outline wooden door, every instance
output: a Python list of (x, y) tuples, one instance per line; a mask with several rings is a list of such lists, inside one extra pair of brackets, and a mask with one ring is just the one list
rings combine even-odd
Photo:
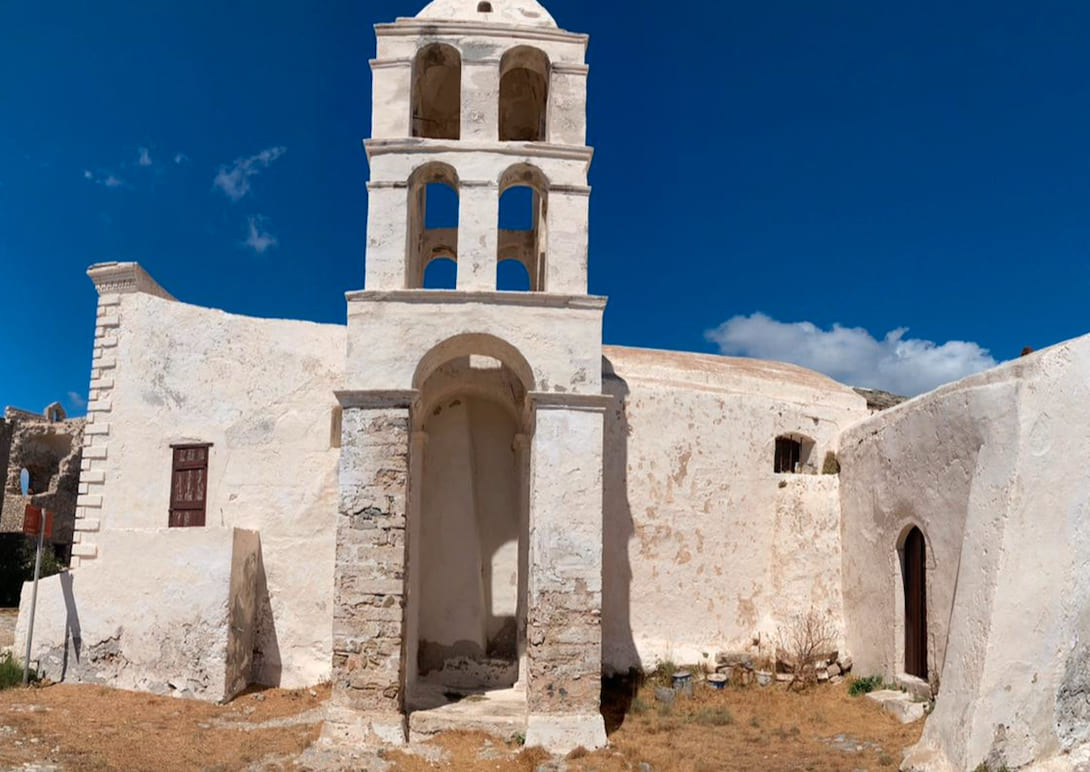
[(926, 567), (926, 546), (924, 536), (918, 528), (913, 528), (904, 542), (902, 561), (905, 598), (905, 672), (928, 681), (927, 644)]
[(205, 445), (177, 446), (173, 448), (173, 461), (169, 527), (201, 527), (205, 525), (206, 509), (207, 474), (209, 453), (209, 446)]

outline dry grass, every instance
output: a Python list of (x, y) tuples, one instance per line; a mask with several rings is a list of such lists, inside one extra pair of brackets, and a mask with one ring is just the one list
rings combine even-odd
[[(623, 772), (647, 761), (656, 772), (737, 772), (796, 770), (820, 772), (849, 772), (860, 769), (897, 769), (904, 749), (918, 741), (923, 723), (903, 727), (869, 700), (849, 697), (845, 683), (811, 689), (803, 693), (788, 692), (784, 686), (735, 688), (717, 692), (698, 684), (693, 700), (681, 699), (667, 709), (655, 702), (653, 683), (634, 693), (622, 686), (614, 692), (615, 702), (606, 706), (607, 722), (611, 727), (611, 749), (591, 753), (577, 752), (568, 757), (566, 769)], [(518, 749), (473, 733), (449, 733), (436, 740), (445, 752), (441, 765), (396, 752), (386, 756), (398, 772), (421, 772), (438, 769), (519, 772), (534, 770), (549, 757), (538, 749)], [(850, 753), (828, 741), (843, 734), (853, 741)]]
[(240, 769), (252, 763), (277, 756), (293, 757), (316, 740), (320, 727), (318, 723), (245, 731), (239, 725), (253, 726), (263, 722), (294, 716), (320, 706), (329, 696), (328, 686), (316, 690), (316, 698), (307, 691), (270, 690), (243, 695), (225, 706), (80, 685), (56, 685), (39, 688), (17, 688), (0, 693), (0, 769), (35, 761), (48, 761), (72, 770), (170, 770)]
[[(716, 691), (698, 683), (693, 699), (680, 698), (671, 708), (656, 703), (653, 682), (639, 690), (614, 683), (607, 692), (606, 713), (612, 747), (596, 752), (576, 751), (565, 761), (567, 769), (621, 772), (647, 762), (658, 772), (814, 770), (824, 772), (895, 769), (905, 748), (917, 742), (923, 724), (903, 727), (868, 700), (849, 697), (846, 684), (814, 688), (802, 693), (789, 693), (783, 686), (738, 688)], [(263, 761), (262, 769), (293, 769), (292, 760), (318, 738), (319, 723), (261, 728), (263, 722), (301, 715), (320, 706), (329, 696), (328, 686), (316, 693), (272, 690), (242, 696), (226, 707), (75, 684), (0, 692), (0, 770), (37, 760), (79, 770), (238, 770)], [(392, 769), (407, 772), (441, 769), (532, 772), (551, 758), (544, 751), (471, 733), (447, 733), (434, 741), (442, 751), (442, 763), (395, 751), (384, 754)], [(852, 739), (850, 753), (828, 741), (842, 734)]]

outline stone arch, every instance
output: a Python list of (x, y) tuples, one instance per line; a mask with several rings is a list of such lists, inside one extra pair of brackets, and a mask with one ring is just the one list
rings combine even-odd
[(460, 181), (456, 169), (448, 164), (437, 162), (428, 162), (415, 168), (408, 180), (408, 235), (406, 273), (406, 289), (423, 289), (427, 266), (435, 259), (447, 258), (457, 263), (459, 227), (428, 227), (428, 213), (429, 195), (434, 195), (436, 186), (443, 186), (453, 191), (455, 202), (454, 223), (460, 215)]
[[(548, 231), (547, 227), (549, 180), (541, 170), (531, 164), (520, 163), (507, 168), (499, 178), (501, 228), (498, 235), (497, 272), (501, 261), (516, 260), (525, 267), (529, 280), (528, 290), (535, 292), (545, 291), (546, 263), (548, 248)], [(503, 228), (503, 218), (506, 212), (505, 203), (512, 203), (515, 188), (530, 190), (529, 216), (524, 219), (530, 224), (528, 229)], [(500, 280), (497, 275), (497, 288)]]
[(410, 452), (408, 592), (405, 687), (410, 711), (423, 704), (434, 690), (474, 691), (509, 688), (526, 678), (526, 611), (528, 599), (529, 441), (533, 428), (527, 401), (534, 375), (518, 349), (499, 338), (484, 334), (463, 334), (440, 343), (423, 356), (413, 377), (413, 388), (419, 393), (412, 406), (413, 439)]
[(496, 360), (513, 372), (526, 392), (535, 391), (535, 379), (532, 367), (517, 347), (498, 337), (484, 333), (464, 333), (447, 339), (430, 349), (420, 360), (414, 373), (412, 384), (414, 390), (421, 390), (428, 379), (443, 365), (457, 358), (475, 356), (486, 357)]
[(529, 46), (518, 46), (507, 51), (501, 59), (500, 70), (499, 121), (499, 141), (546, 142), (548, 135), (548, 111), (551, 64), (547, 55), (542, 50)]
[(420, 138), (460, 140), (461, 108), (461, 55), (457, 49), (447, 44), (434, 43), (419, 50), (413, 62), (412, 85), (412, 136)]

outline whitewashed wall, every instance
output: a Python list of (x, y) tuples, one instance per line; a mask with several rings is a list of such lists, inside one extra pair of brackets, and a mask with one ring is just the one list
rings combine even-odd
[[(109, 533), (164, 528), (168, 522), (173, 443), (210, 442), (207, 527), (248, 529), (260, 532), (264, 585), (261, 590), (255, 676), (261, 682), (293, 687), (316, 683), (329, 677), (331, 658), (331, 609), (339, 448), (334, 447), (335, 390), (340, 387), (345, 351), (345, 328), (300, 322), (247, 318), (138, 293), (120, 295), (112, 387), (108, 411), (95, 413), (96, 425), (108, 425), (108, 443), (98, 467), (104, 476), (97, 534), (88, 535), (97, 543), (97, 557), (85, 560), (78, 572), (99, 569), (115, 574), (135, 557), (109, 545)], [(85, 604), (102, 602), (98, 597), (84, 599)]]
[(928, 539), (927, 588), (932, 679), (940, 685), (935, 710), (905, 768), (920, 770), (970, 770), (986, 760), (994, 768), (1045, 762), (1049, 770), (1069, 770), (1090, 763), (1090, 580), (1090, 477), (1084, 469), (1090, 442), (1090, 338), (1080, 338), (941, 389), (864, 422), (842, 437), (842, 480), (845, 607), (851, 646), (858, 671), (897, 674), (903, 667), (903, 621), (898, 601), (896, 543), (908, 524), (918, 525)]
[(700, 355), (606, 347), (605, 390), (620, 400), (607, 417), (605, 488), (605, 590), (603, 618), (606, 671), (653, 667), (660, 658), (690, 663), (724, 650), (747, 651), (756, 636), (769, 643), (783, 622), (814, 607), (839, 628), (841, 619), (838, 479), (834, 476), (773, 474), (775, 437), (793, 432), (813, 439), (818, 469), (844, 427), (868, 415), (865, 401), (850, 389), (810, 371), (783, 364)]

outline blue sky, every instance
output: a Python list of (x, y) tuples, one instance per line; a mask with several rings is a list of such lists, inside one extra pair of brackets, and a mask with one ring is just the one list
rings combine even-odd
[[(662, 3), (556, 0), (546, 5), (564, 28), (590, 33), (592, 174), (591, 288), (609, 297), (606, 343), (775, 357), (815, 366), (853, 383), (912, 391), (1086, 332), (1090, 275), (1090, 63), (1085, 42), (1090, 6), (1082, 0), (918, 2), (873, 0)], [(360, 142), (369, 130), (371, 24), (418, 12), (421, 0), (112, 1), (41, 0), (0, 6), (0, 305), (0, 403), (38, 409), (59, 398), (77, 412), (87, 389), (95, 296), (84, 269), (101, 260), (136, 260), (181, 300), (246, 314), (344, 322), (344, 292), (362, 286), (367, 166)]]

